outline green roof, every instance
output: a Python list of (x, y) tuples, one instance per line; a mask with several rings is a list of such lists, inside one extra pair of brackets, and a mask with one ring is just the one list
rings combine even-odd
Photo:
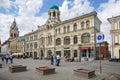
[(20, 36), (19, 38), (18, 36), (18, 41), (25, 41), (25, 37), (24, 36)]
[(51, 9), (55, 9), (59, 10), (58, 6), (54, 5), (49, 8)]

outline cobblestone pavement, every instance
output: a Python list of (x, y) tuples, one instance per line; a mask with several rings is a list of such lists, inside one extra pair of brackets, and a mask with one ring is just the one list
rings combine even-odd
[[(58, 67), (54, 65), (50, 65), (50, 61), (48, 60), (41, 60), (25, 59), (14, 59), (13, 63), (12, 65), (16, 64), (20, 65), (24, 65), (27, 66), (27, 71), (24, 72), (10, 73), (8, 69), (11, 65), (10, 61), (7, 65), (5, 62), (0, 61), (1, 64), (2, 62), (3, 68), (0, 68), (0, 80), (100, 80), (105, 77), (109, 77), (108, 76), (115, 73), (116, 74), (120, 74), (120, 63), (118, 62), (110, 62), (106, 60), (102, 61), (102, 74), (100, 74), (99, 65), (99, 59), (98, 61), (94, 60), (96, 61), (76, 62), (66, 62), (62, 59), (60, 63), (60, 66)], [(77, 76), (75, 75), (73, 70), (78, 69), (80, 68), (84, 68), (92, 70), (95, 70), (96, 76), (93, 78), (88, 79), (83, 77)], [(44, 76), (39, 74), (36, 70), (37, 67), (41, 67), (39, 66), (47, 66), (56, 68), (56, 73), (54, 74), (46, 75)]]

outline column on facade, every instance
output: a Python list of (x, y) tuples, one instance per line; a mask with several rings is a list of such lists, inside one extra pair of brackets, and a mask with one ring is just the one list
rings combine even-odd
[(61, 45), (64, 46), (64, 38), (62, 36), (61, 41)]
[(47, 46), (46, 48), (48, 38), (46, 37), (44, 37), (45, 44), (44, 42), (45, 46), (44, 44), (44, 57), (47, 57)]
[(74, 56), (74, 51), (73, 47), (71, 47), (70, 54), (71, 56), (69, 57), (73, 58)]

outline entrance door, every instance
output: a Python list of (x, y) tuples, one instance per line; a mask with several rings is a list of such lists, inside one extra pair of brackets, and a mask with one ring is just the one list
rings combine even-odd
[(34, 52), (34, 59), (37, 59), (37, 52)]
[(77, 50), (74, 50), (74, 57), (77, 57)]

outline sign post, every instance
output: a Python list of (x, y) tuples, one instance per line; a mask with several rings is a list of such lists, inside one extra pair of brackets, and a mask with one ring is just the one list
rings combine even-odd
[(101, 53), (101, 43), (103, 42), (104, 38), (104, 34), (100, 32), (101, 33), (97, 33), (96, 36), (96, 41), (99, 45), (99, 53), (100, 65), (100, 73), (102, 73), (102, 69), (101, 60), (101, 55), (100, 57)]

